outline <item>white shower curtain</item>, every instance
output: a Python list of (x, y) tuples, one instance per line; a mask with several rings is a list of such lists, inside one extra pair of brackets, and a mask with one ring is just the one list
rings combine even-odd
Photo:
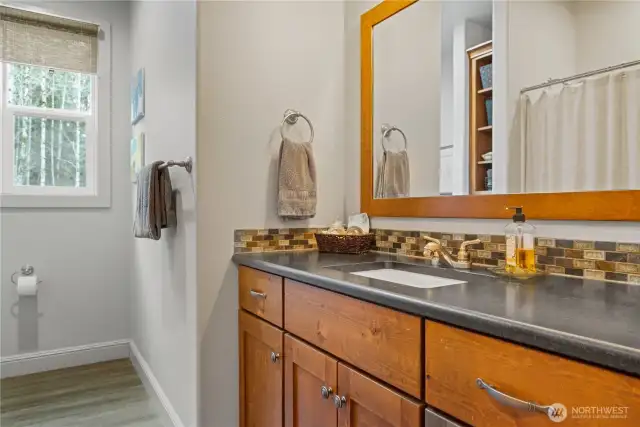
[(523, 190), (528, 193), (547, 192), (590, 191), (624, 189), (640, 189), (640, 69), (611, 73), (559, 88), (545, 90), (535, 102), (526, 94), (521, 97), (521, 111), (523, 115)]

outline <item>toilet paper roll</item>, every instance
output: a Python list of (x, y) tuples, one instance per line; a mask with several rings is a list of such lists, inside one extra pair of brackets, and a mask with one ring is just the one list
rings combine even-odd
[(34, 296), (37, 294), (38, 282), (37, 276), (20, 276), (17, 281), (17, 292), (19, 296)]

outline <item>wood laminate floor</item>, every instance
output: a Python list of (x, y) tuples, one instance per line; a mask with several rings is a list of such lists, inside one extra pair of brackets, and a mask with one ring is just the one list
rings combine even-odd
[(157, 408), (159, 404), (149, 398), (129, 359), (113, 361), (17, 377), (0, 380), (0, 426), (5, 427), (121, 427), (127, 426), (146, 427), (163, 427)]

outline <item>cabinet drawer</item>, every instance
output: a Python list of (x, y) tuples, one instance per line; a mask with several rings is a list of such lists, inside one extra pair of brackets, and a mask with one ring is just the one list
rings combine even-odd
[[(480, 427), (526, 427), (553, 426), (565, 416), (562, 426), (591, 427), (610, 425), (618, 427), (640, 426), (640, 379), (624, 375), (575, 361), (434, 322), (427, 321), (425, 326), (426, 358), (426, 401), (431, 405), (473, 426)], [(552, 405), (558, 409), (551, 416), (542, 412), (529, 412), (510, 397), (540, 405)], [(603, 411), (618, 414), (616, 419), (602, 419)], [(478, 378), (498, 392), (478, 385)]]
[(239, 303), (242, 308), (280, 327), (283, 327), (283, 279), (281, 277), (246, 267), (242, 266), (239, 269)]
[(417, 398), (421, 398), (422, 378), (422, 322), (420, 318), (300, 283), (285, 279), (285, 329), (320, 348)]

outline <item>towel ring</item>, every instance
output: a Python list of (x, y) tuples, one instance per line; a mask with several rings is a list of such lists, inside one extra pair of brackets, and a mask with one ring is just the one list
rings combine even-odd
[(297, 123), (299, 117), (301, 117), (308, 123), (310, 130), (310, 139), (307, 143), (312, 143), (314, 139), (314, 129), (312, 124), (310, 120), (303, 114), (298, 111), (290, 109), (287, 109), (284, 114), (284, 117), (281, 124), (280, 128), (280, 132), (283, 139), (285, 139), (284, 132), (284, 127), (285, 123), (291, 125), (293, 125)]
[(404, 132), (399, 128), (395, 126), (392, 126), (388, 124), (383, 124), (381, 128), (382, 135), (381, 142), (384, 151), (387, 152), (387, 150), (384, 143), (386, 138), (388, 137), (391, 132), (395, 131), (399, 132), (402, 136), (404, 141), (404, 150), (406, 151), (408, 147), (407, 138)]

